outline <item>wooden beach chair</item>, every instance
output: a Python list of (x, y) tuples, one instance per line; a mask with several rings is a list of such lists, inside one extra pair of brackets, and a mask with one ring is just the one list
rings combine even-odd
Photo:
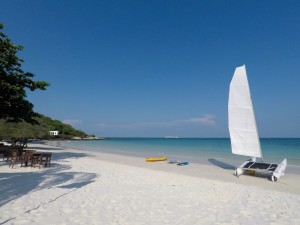
[(18, 151), (17, 149), (12, 149), (11, 152), (11, 156), (9, 157), (10, 163), (9, 167), (13, 168), (13, 167), (18, 160), (19, 160), (19, 156)]
[(35, 152), (36, 154), (36, 150), (26, 150), (24, 155), (21, 160), (21, 167), (26, 166), (24, 167), (28, 166), (28, 163), (31, 162), (31, 167), (32, 165), (32, 157)]
[(2, 156), (3, 161), (9, 161), (11, 154), (11, 150), (12, 150), (11, 146), (1, 146), (1, 150), (0, 153), (1, 151), (0, 155)]
[(46, 153), (42, 153), (40, 158), (39, 167), (40, 169), (41, 167), (42, 166), (46, 167), (50, 167), (51, 160), (52, 154), (53, 153), (48, 153), (50, 152)]
[(36, 152), (32, 154), (31, 159), (31, 166), (34, 167), (39, 166), (40, 168), (39, 164), (40, 166), (41, 157), (42, 153), (40, 152)]
[(9, 167), (13, 168), (13, 167), (17, 162), (22, 160), (23, 154), (24, 152), (23, 147), (17, 146), (14, 146), (10, 147), (10, 149), (7, 154), (7, 161), (10, 161), (10, 163)]

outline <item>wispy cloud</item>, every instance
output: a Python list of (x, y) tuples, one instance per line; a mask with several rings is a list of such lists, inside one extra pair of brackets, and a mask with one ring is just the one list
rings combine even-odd
[(72, 126), (75, 126), (80, 124), (83, 122), (81, 120), (77, 120), (68, 119), (61, 121), (66, 124), (68, 124)]
[(186, 120), (184, 120), (181, 122), (188, 123), (200, 124), (207, 125), (216, 125), (215, 118), (213, 115), (205, 115), (205, 116), (197, 118), (193, 118)]
[(178, 120), (159, 122), (144, 122), (129, 124), (117, 124), (99, 123), (97, 126), (100, 128), (129, 128), (127, 129), (134, 128), (158, 128), (175, 127), (186, 126), (190, 125), (209, 126), (214, 126), (216, 125), (215, 116), (211, 115), (205, 115), (205, 116), (194, 118), (187, 119), (183, 120)]

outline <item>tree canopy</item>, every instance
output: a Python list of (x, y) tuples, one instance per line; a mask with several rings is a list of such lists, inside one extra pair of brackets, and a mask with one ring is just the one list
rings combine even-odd
[(6, 34), (2, 32), (4, 26), (0, 22), (0, 119), (3, 119), (9, 122), (20, 122), (24, 121), (32, 124), (36, 124), (39, 122), (35, 119), (40, 115), (33, 111), (33, 104), (26, 99), (27, 96), (26, 89), (33, 91), (39, 89), (44, 91), (49, 84), (45, 81), (33, 81), (34, 74), (22, 70), (21, 64), (25, 61), (17, 56), (18, 51), (23, 50), (23, 46), (13, 44), (13, 42), (8, 38)]
[[(10, 143), (15, 144), (17, 143), (24, 146), (26, 145), (30, 139), (51, 139), (55, 138), (64, 139), (70, 139), (74, 137), (86, 138), (87, 137), (95, 135), (88, 135), (84, 132), (76, 129), (71, 126), (72, 125), (65, 124), (58, 120), (54, 120), (49, 117), (40, 114), (39, 117), (35, 118), (39, 123), (33, 125), (29, 123), (25, 122), (21, 122), (17, 123), (13, 122), (6, 122), (4, 119), (0, 120), (0, 140), (8, 140)], [(59, 131), (59, 136), (50, 136), (48, 131), (55, 131), (53, 130)]]

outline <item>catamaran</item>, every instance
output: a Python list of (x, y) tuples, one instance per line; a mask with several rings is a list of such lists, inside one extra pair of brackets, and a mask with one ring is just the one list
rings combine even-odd
[[(250, 91), (246, 70), (245, 65), (236, 68), (230, 84), (228, 108), (228, 121), (232, 152), (234, 154), (246, 156), (250, 156), (251, 158), (242, 163), (234, 172), (237, 177), (246, 172), (254, 174), (257, 172), (262, 172), (268, 174), (272, 181), (276, 182), (280, 177), (284, 175), (284, 172), (287, 165), (287, 161), (285, 158), (280, 164), (268, 163), (264, 163), (256, 123)], [(256, 162), (256, 158), (260, 158), (262, 162)]]

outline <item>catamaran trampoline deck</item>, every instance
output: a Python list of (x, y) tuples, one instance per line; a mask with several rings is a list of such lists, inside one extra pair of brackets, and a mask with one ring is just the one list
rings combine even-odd
[(249, 162), (241, 169), (250, 170), (262, 170), (267, 171), (274, 172), (278, 165), (277, 164), (261, 163), (253, 162)]

